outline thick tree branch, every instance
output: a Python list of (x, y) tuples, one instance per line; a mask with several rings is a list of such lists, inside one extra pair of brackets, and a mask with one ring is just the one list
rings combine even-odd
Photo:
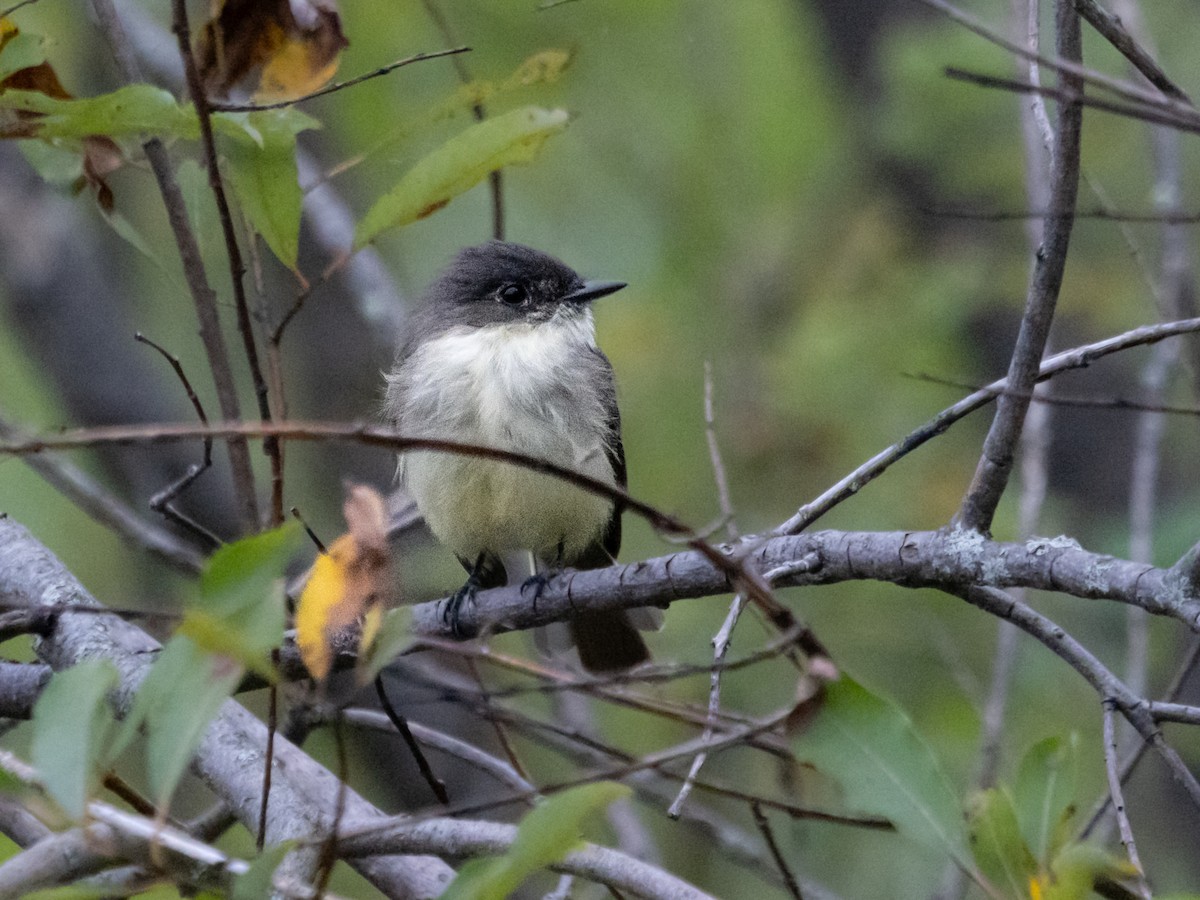
[[(261, 760), (266, 741), (266, 727), (238, 704), (228, 700), (206, 733), (192, 766), (197, 775), (233, 809), (242, 823), (251, 829), (257, 825), (261, 788)], [(112, 699), (119, 713), (128, 710), (137, 687), (151, 665), (158, 645), (143, 632), (113, 615), (63, 616), (54, 636), (39, 643), (39, 656), (57, 670), (89, 658), (102, 657), (113, 660), (122, 678)], [(267, 834), (268, 844), (325, 833), (338, 788), (337, 778), (289, 742), (277, 738), (271, 803), (272, 815)], [(0, 601), (38, 605), (66, 603), (90, 607), (99, 606), (59, 561), (14, 520), (0, 518)], [(404, 897), (437, 897), (452, 873), (442, 862), (428, 857), (374, 858), (356, 861), (355, 868), (387, 894)], [(307, 882), (316, 861), (316, 850), (306, 848), (291, 855), (281, 871), (281, 876)], [(352, 791), (346, 797), (348, 814), (363, 822), (380, 816), (379, 811)]]
[[(768, 572), (796, 559), (813, 556), (817, 560), (804, 571), (781, 577), (776, 586), (814, 586), (867, 579), (885, 581), (909, 588), (931, 588), (956, 593), (975, 584), (994, 588), (1022, 587), (1063, 593), (1082, 598), (1116, 600), (1180, 620), (1193, 630), (1200, 630), (1200, 597), (1186, 592), (1186, 583), (1168, 570), (1086, 551), (1070, 538), (1034, 538), (1022, 543), (995, 542), (973, 531), (951, 529), (925, 532), (818, 532), (806, 535), (776, 537), (758, 543), (754, 538), (720, 548), (733, 556), (751, 550), (745, 561), (751, 568)], [(696, 551), (681, 552), (606, 569), (568, 572), (549, 580), (535, 610), (517, 586), (479, 592), (476, 604), (460, 610), (459, 626), (466, 633), (530, 628), (568, 619), (580, 611), (596, 612), (668, 604), (677, 600), (723, 594), (732, 590), (724, 571)], [(412, 628), (417, 635), (451, 637), (451, 629), (443, 619), (443, 599), (414, 606)]]
[[(459, 858), (502, 854), (511, 846), (516, 836), (517, 826), (498, 823), (441, 818), (434, 818), (418, 823), (400, 823), (383, 830), (373, 830), (360, 836), (348, 835), (339, 839), (339, 849), (350, 859), (366, 854), (423, 853), (436, 852)], [(665, 900), (705, 900), (711, 896), (659, 868), (615, 850), (588, 844), (584, 848), (570, 853), (560, 862), (549, 867), (555, 871), (570, 874), (608, 885), (618, 891), (627, 892), (635, 896)]]

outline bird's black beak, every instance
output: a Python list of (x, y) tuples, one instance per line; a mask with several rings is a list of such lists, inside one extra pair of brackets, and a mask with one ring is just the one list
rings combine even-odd
[(564, 302), (585, 303), (612, 294), (626, 287), (626, 283), (614, 281), (606, 281), (590, 280), (584, 282), (581, 286), (570, 292), (561, 298)]

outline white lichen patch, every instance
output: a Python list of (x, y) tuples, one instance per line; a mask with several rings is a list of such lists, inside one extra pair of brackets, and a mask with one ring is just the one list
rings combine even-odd
[(1041, 555), (1053, 550), (1083, 549), (1077, 540), (1065, 535), (1060, 535), (1055, 537), (1033, 537), (1025, 541), (1025, 547), (1028, 552), (1035, 556)]

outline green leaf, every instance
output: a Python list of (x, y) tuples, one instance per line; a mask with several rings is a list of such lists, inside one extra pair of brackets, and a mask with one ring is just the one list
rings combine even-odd
[(206, 653), (187, 636), (178, 635), (168, 643), (140, 686), (132, 708), (115, 743), (118, 748), (126, 746), (143, 725), (146, 734), (148, 775), (155, 802), (162, 806), (167, 804), (201, 740), (209, 723), (240, 681), (245, 670), (229, 657)]
[(472, 861), (461, 868), (457, 876), (441, 896), (441, 900), (506, 900), (529, 875), (562, 859), (580, 842), (580, 830), (585, 819), (603, 809), (620, 797), (628, 795), (629, 788), (613, 782), (599, 782), (570, 789), (540, 802), (520, 823), (516, 838), (506, 854), (496, 859)]
[(135, 84), (96, 97), (65, 100), (52, 98), (43, 93), (30, 91), (8, 91), (0, 94), (0, 108), (36, 112), (43, 115), (36, 122), (36, 136), (43, 139), (60, 138), (80, 138), (90, 135), (105, 135), (111, 137), (136, 136), (144, 133), (193, 139), (199, 136), (198, 122), (192, 107), (178, 104), (168, 91), (145, 84)]
[(236, 877), (229, 900), (263, 900), (274, 895), (273, 877), (275, 872), (285, 857), (296, 845), (297, 841), (286, 841), (277, 845), (267, 848), (251, 863), (248, 871)]
[(68, 814), (77, 819), (82, 818), (86, 804), (99, 780), (99, 771), (110, 759), (109, 738), (115, 728), (115, 720), (107, 702), (107, 694), (118, 684), (119, 676), (110, 660), (96, 659), (82, 662), (53, 676), (35, 705), (33, 715), (32, 759), (48, 792)]
[(569, 118), (565, 110), (548, 110), (536, 107), (524, 107), (470, 126), (414, 165), (395, 186), (377, 201), (360, 223), (355, 238), (355, 249), (361, 249), (390, 228), (403, 226), (431, 214), (482, 180), (491, 172), (508, 165), (531, 162), (547, 139), (565, 128)]
[(965, 869), (970, 870), (963, 817), (956, 794), (936, 757), (903, 710), (869, 691), (845, 675), (827, 686), (825, 701), (810, 727), (795, 740), (792, 747), (801, 761), (809, 762), (841, 784), (849, 806), (859, 811), (887, 816), (902, 834), (948, 854)]
[(402, 606), (385, 612), (379, 631), (371, 645), (359, 657), (357, 669), (359, 684), (369, 684), (383, 668), (389, 664), (412, 640), (411, 625), (411, 607)]
[(317, 121), (291, 108), (243, 114), (219, 114), (213, 121), (225, 123), (220, 130), (228, 139), (221, 144), (231, 185), (246, 216), (273, 252), (285, 265), (294, 270), (297, 264), (299, 234), (303, 197), (299, 184), (295, 158), (296, 136), (302, 130), (320, 127)]
[(1052, 736), (1036, 743), (1027, 751), (1019, 766), (1014, 792), (1017, 813), (1024, 836), (1036, 858), (1045, 864), (1056, 851), (1054, 841), (1064, 819), (1072, 816), (1078, 768), (1078, 735), (1073, 733), (1068, 737)]
[(1042, 900), (1085, 900), (1093, 895), (1093, 887), (1098, 876), (1105, 876), (1114, 880), (1132, 877), (1136, 874), (1129, 862), (1115, 856), (1100, 846), (1089, 843), (1074, 843), (1064, 848), (1053, 861), (1052, 868), (1055, 877), (1043, 885)]
[(293, 522), (274, 530), (225, 545), (214, 554), (201, 577), (199, 600), (190, 606), (180, 631), (191, 636), (204, 649), (230, 656), (256, 671), (270, 671), (267, 653), (282, 642), (285, 619), (285, 610), (281, 582), (284, 569), (297, 547), (301, 533), (299, 526)]
[(1030, 880), (1038, 875), (1037, 863), (1023, 838), (1011, 797), (1002, 789), (993, 788), (974, 795), (968, 805), (968, 832), (972, 853), (981, 872), (996, 887), (1015, 900), (1023, 900), (1028, 897)]
[(216, 613), (231, 613), (256, 604), (282, 576), (283, 570), (297, 548), (301, 531), (297, 523), (291, 522), (276, 529), (223, 545), (210, 558), (200, 579), (201, 602), (204, 609)]
[(44, 42), (42, 37), (21, 32), (12, 37), (3, 45), (3, 49), (0, 53), (0, 81), (19, 70), (38, 65), (45, 61)]

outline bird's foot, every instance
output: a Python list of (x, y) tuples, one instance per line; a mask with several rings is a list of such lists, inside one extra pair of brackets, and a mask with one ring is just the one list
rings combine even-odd
[(461, 616), (464, 604), (470, 603), (473, 607), (480, 584), (474, 577), (470, 577), (462, 587), (447, 599), (442, 611), (442, 619), (444, 624), (448, 625), (454, 637), (461, 638), (469, 636), (466, 630), (462, 627)]
[(523, 598), (529, 590), (533, 592), (532, 607), (536, 613), (536, 607), (550, 580), (560, 573), (560, 569), (553, 569), (534, 574), (525, 580), (521, 585), (520, 590)]

